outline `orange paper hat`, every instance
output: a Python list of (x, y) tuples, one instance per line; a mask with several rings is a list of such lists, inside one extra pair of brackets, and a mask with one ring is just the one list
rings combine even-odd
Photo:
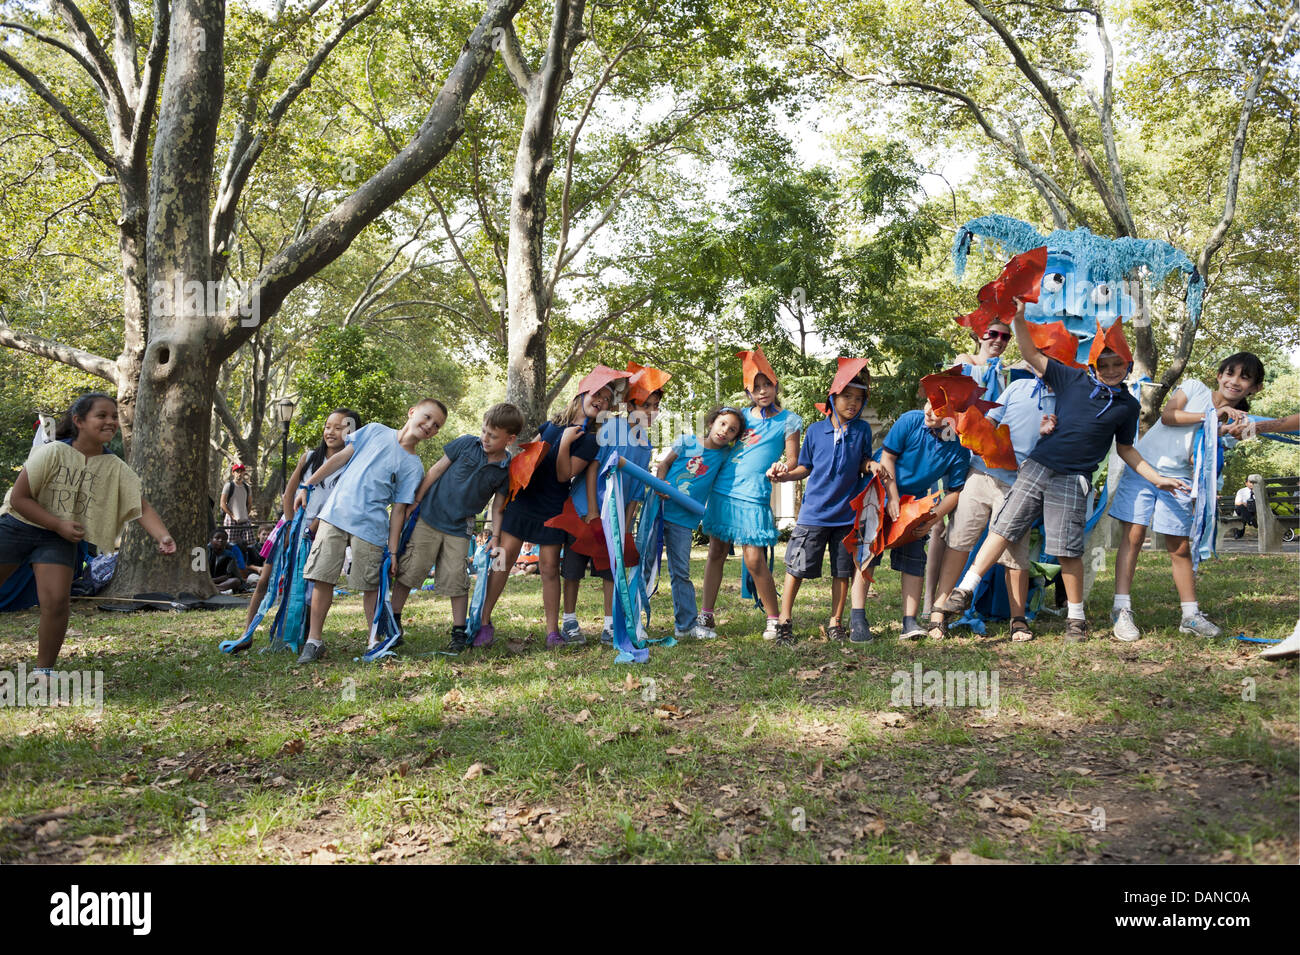
[[(863, 388), (864, 392), (863, 409), (866, 405), (866, 400), (869, 395), (869, 373), (867, 376), (868, 384), (865, 388), (859, 383), (852, 381), (859, 373), (865, 371), (868, 360), (864, 358), (849, 358), (839, 357), (837, 361), (837, 372), (827, 393), (831, 396), (839, 394), (847, 387)], [(828, 415), (832, 412), (830, 403), (819, 403), (815, 406), (824, 415)]]
[(529, 483), (539, 461), (546, 452), (549, 446), (547, 442), (539, 440), (534, 440), (520, 446), (519, 452), (512, 457), (509, 463), (509, 500), (513, 500), (517, 493)]
[(735, 354), (742, 360), (742, 377), (745, 389), (748, 393), (753, 391), (755, 378), (761, 374), (769, 379), (775, 385), (778, 381), (777, 377), (767, 360), (760, 346), (756, 346), (753, 351), (742, 351)]
[(1122, 357), (1128, 364), (1132, 364), (1133, 357), (1123, 333), (1121, 320), (1117, 317), (1109, 327), (1103, 330), (1101, 323), (1097, 322), (1097, 330), (1093, 340), (1088, 360), (1089, 366), (1095, 366), (1102, 351), (1108, 349)]
[(1069, 366), (1077, 368), (1085, 367), (1077, 362), (1078, 341), (1073, 334), (1069, 332), (1063, 322), (1057, 321), (1044, 324), (1030, 322), (1026, 323), (1031, 339), (1040, 352)]
[(957, 318), (958, 323), (972, 329), (981, 339), (994, 321), (1009, 325), (1017, 310), (1016, 299), (1037, 303), (1046, 266), (1047, 248), (1043, 246), (1014, 256), (1007, 264), (999, 277), (981, 288), (978, 294), (979, 306), (973, 313)]
[(961, 366), (955, 366), (942, 372), (925, 376), (921, 380), (921, 385), (936, 416), (955, 415), (970, 408), (977, 408), (983, 413), (999, 405), (995, 402), (987, 401), (979, 397), (986, 389), (970, 376), (962, 373)]
[(578, 393), (593, 393), (617, 380), (630, 378), (629, 372), (620, 371), (598, 364), (580, 382), (578, 386)]
[(627, 400), (638, 405), (644, 404), (651, 394), (662, 389), (672, 375), (661, 370), (628, 361), (626, 370), (629, 374)]

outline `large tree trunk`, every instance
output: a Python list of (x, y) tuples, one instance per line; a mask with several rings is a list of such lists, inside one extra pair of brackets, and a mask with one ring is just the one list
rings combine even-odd
[(547, 412), (547, 343), (552, 296), (543, 249), (547, 218), (546, 189), (554, 166), (553, 151), (559, 101), (570, 75), (569, 66), (574, 49), (583, 38), (581, 23), (586, 0), (555, 0), (546, 56), (536, 73), (529, 71), (511, 29), (502, 47), (503, 60), (527, 106), (513, 173), (506, 274), (508, 314), (507, 399), (522, 410), (530, 428), (541, 423)]
[(192, 559), (195, 549), (206, 546), (206, 479), (209, 457), (210, 414), (217, 367), (210, 340), (216, 337), (226, 310), (215, 298), (209, 301), (211, 259), (208, 246), (209, 175), (224, 92), (223, 60), (224, 0), (174, 0), (167, 63), (154, 146), (147, 239), (149, 332), (138, 383), (132, 445), (128, 460), (146, 489), (167, 489), (155, 505), (177, 544), (177, 554), (162, 555), (137, 523), (128, 528), (110, 593), (123, 596), (145, 591), (212, 593), (214, 589), (205, 565)]

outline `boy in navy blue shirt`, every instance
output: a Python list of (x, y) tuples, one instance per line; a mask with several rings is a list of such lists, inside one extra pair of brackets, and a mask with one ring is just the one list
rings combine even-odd
[(1069, 643), (1088, 639), (1084, 605), (1082, 560), (1086, 506), (1093, 471), (1107, 454), (1114, 439), (1118, 456), (1132, 469), (1162, 490), (1189, 490), (1181, 480), (1159, 474), (1134, 448), (1140, 406), (1124, 385), (1132, 360), (1119, 319), (1104, 331), (1098, 323), (1087, 370), (1070, 367), (1043, 354), (1032, 342), (1020, 305), (1013, 324), (1022, 356), (1056, 393), (1057, 429), (1042, 439), (1020, 466), (1019, 473), (970, 569), (946, 600), (938, 602), (934, 609), (947, 615), (960, 614), (969, 606), (974, 589), (1011, 541), (1018, 540), (1041, 516), (1044, 523), (1046, 551), (1059, 559), (1068, 608), (1065, 638)]
[(778, 642), (793, 640), (792, 609), (802, 580), (821, 578), (823, 554), (829, 544), (832, 582), (832, 606), (827, 636), (834, 641), (850, 637), (841, 622), (855, 567), (853, 556), (844, 548), (844, 537), (853, 529), (854, 513), (850, 505), (862, 474), (869, 470), (872, 436), (871, 427), (860, 418), (869, 394), (869, 377), (865, 369), (866, 359), (839, 358), (837, 373), (828, 392), (828, 405), (818, 406), (828, 417), (807, 428), (796, 468), (782, 471), (774, 468), (773, 481), (792, 481), (808, 478), (796, 525), (790, 537), (785, 556), (786, 573), (780, 617), (777, 626)]
[(491, 522), (494, 533), (488, 544), (490, 554), (498, 548), (501, 517), (509, 484), (510, 447), (525, 424), (522, 412), (513, 404), (499, 403), (486, 410), (480, 435), (466, 434), (446, 444), (441, 458), (428, 470), (409, 509), (419, 509), (419, 518), (399, 562), (391, 597), (393, 612), (400, 629), (402, 611), (411, 590), (420, 587), (433, 566), (435, 574), (435, 593), (450, 598), (453, 620), (449, 652), (460, 654), (468, 645), (466, 626), (470, 585), (467, 570), (473, 519), (490, 501), (494, 501)]
[(922, 411), (910, 411), (901, 416), (888, 433), (878, 457), (881, 466), (880, 477), (886, 493), (886, 508), (891, 519), (897, 519), (900, 513), (899, 498), (903, 496), (923, 497), (942, 479), (945, 495), (924, 523), (915, 528), (910, 541), (890, 550), (891, 568), (901, 573), (903, 616), (901, 639), (914, 639), (926, 633), (916, 620), (922, 598), (926, 561), (926, 544), (931, 528), (956, 508), (969, 469), (970, 453), (933, 412), (928, 399)]

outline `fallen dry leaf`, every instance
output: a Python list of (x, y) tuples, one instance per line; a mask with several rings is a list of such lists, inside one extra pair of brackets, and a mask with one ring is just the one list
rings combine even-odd
[(590, 719), (591, 715), (589, 710), (584, 708), (576, 714), (569, 715), (569, 719), (576, 724), (581, 724), (586, 722)]
[(447, 692), (441, 697), (441, 701), (444, 706), (451, 706), (462, 703), (464, 699), (463, 693), (457, 688), (453, 688)]
[(676, 746), (670, 747), (666, 750), (666, 755), (675, 756), (687, 754), (693, 751), (693, 747), (688, 745), (680, 747)]
[(753, 721), (742, 731), (742, 736), (746, 738), (752, 737), (757, 725), (757, 721)]
[(906, 723), (907, 718), (904, 714), (897, 712), (890, 711), (876, 714), (876, 719), (884, 725), (890, 727), (901, 726)]
[(802, 670), (797, 672), (796, 676), (799, 681), (809, 681), (819, 679), (822, 674), (822, 670)]
[(967, 784), (976, 774), (977, 770), (972, 770), (952, 780), (951, 784), (953, 788), (958, 788)]
[(999, 859), (990, 859), (979, 856), (965, 849), (961, 849), (952, 853), (949, 860), (951, 865), (1002, 865), (1011, 864), (1009, 860)]
[(466, 771), (463, 777), (464, 782), (479, 778), (485, 774), (489, 774), (493, 771), (491, 767), (481, 762), (474, 762)]
[(287, 755), (294, 755), (301, 754), (305, 748), (305, 742), (300, 738), (295, 738), (286, 741), (282, 746), (281, 753)]

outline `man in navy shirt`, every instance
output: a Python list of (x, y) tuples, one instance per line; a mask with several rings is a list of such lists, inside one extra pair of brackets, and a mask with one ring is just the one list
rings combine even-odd
[[(838, 359), (838, 372), (828, 392), (828, 404), (821, 407), (828, 417), (807, 427), (796, 467), (773, 474), (773, 481), (791, 481), (808, 478), (796, 525), (789, 541), (785, 557), (786, 573), (777, 638), (783, 642), (793, 639), (792, 609), (802, 580), (821, 577), (823, 554), (829, 544), (832, 579), (832, 607), (827, 635), (833, 640), (848, 640), (849, 634), (841, 624), (855, 563), (842, 543), (854, 524), (854, 513), (850, 505), (861, 475), (868, 470), (872, 443), (871, 427), (860, 418), (868, 396), (869, 380), (865, 367), (866, 359)], [(862, 628), (867, 624), (863, 613)]]
[(960, 614), (969, 606), (974, 589), (1012, 540), (1018, 540), (1041, 516), (1045, 524), (1045, 549), (1059, 560), (1067, 596), (1066, 641), (1087, 640), (1088, 632), (1084, 607), (1082, 560), (1086, 506), (1092, 472), (1109, 451), (1112, 439), (1123, 462), (1160, 489), (1188, 491), (1183, 481), (1160, 475), (1134, 448), (1140, 407), (1124, 385), (1132, 360), (1119, 319), (1104, 331), (1099, 324), (1087, 370), (1069, 367), (1039, 351), (1029, 334), (1020, 305), (1014, 323), (1017, 342), (1023, 357), (1057, 394), (1057, 430), (1042, 439), (1019, 468), (1019, 474), (974, 561), (957, 588), (933, 609), (950, 616)]

